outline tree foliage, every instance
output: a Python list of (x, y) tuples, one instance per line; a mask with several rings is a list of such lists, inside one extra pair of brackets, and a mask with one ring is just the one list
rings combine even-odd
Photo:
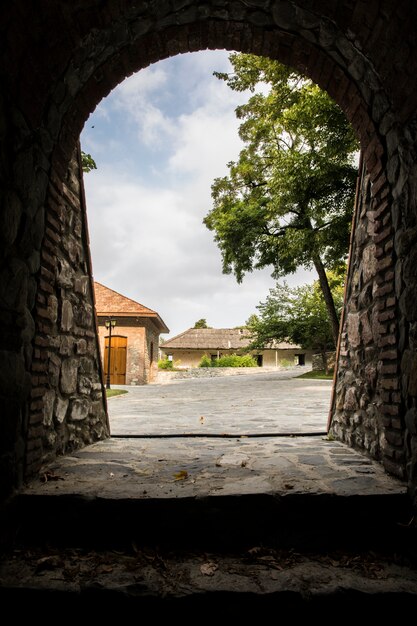
[(202, 318), (195, 322), (195, 323), (193, 328), (196, 329), (201, 328), (205, 329), (210, 328), (207, 324), (207, 322), (205, 318)]
[[(252, 315), (247, 322), (247, 326), (251, 334), (251, 343), (248, 349), (260, 349), (273, 346), (274, 342), (287, 341), (300, 346), (304, 349), (312, 349), (321, 353), (326, 364), (326, 352), (336, 349), (332, 329), (322, 291), (318, 281), (298, 287), (290, 288), (284, 280), (283, 284), (277, 283), (275, 288), (271, 290), (265, 302), (258, 305), (259, 315)], [(328, 279), (332, 294), (338, 314), (340, 314), (343, 304), (344, 285), (342, 275), (329, 272)]]
[(255, 268), (272, 267), (272, 274), (276, 279), (295, 272), (300, 267), (317, 270), (328, 310), (335, 341), (338, 330), (338, 319), (326, 276), (326, 270), (336, 269), (346, 261), (357, 171), (353, 159), (359, 145), (341, 109), (317, 86), (291, 69), (272, 60), (251, 55), (233, 53), (229, 57), (234, 70), (232, 74), (214, 73), (234, 91), (249, 90), (252, 94), (247, 103), (236, 108), (237, 119), (241, 120), (239, 135), (244, 144), (237, 161), (228, 163), (228, 175), (214, 180), (212, 187), (213, 206), (203, 221), (212, 232), (222, 255), (223, 273), (234, 273), (238, 281)]
[(81, 151), (81, 156), (82, 168), (84, 173), (88, 173), (94, 169), (98, 169), (95, 162), (91, 155)]

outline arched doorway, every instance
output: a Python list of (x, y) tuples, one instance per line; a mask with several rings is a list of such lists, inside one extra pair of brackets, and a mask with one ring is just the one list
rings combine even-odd
[[(345, 353), (341, 353), (340, 376), (341, 394), (336, 399), (340, 428), (337, 436), (365, 449), (397, 475), (415, 477), (415, 363), (412, 328), (417, 316), (413, 303), (415, 275), (407, 269), (412, 248), (414, 222), (415, 172), (413, 117), (416, 93), (409, 69), (415, 56), (415, 6), (410, 3), (401, 15), (393, 1), (380, 10), (379, 3), (329, 6), (319, 3), (314, 13), (306, 2), (279, 2), (268, 7), (233, 2), (222, 10), (210, 2), (202, 7), (186, 2), (173, 9), (165, 5), (124, 9), (114, 2), (99, 11), (91, 3), (64, 9), (49, 4), (37, 16), (27, 4), (17, 1), (12, 8), (3, 8), (10, 33), (1, 73), (10, 96), (1, 103), (6, 121), (3, 137), (4, 152), (2, 176), (6, 183), (4, 269), (2, 283), (7, 293), (7, 313), (3, 327), (6, 383), (4, 397), (9, 399), (3, 456), (9, 486), (22, 480), (24, 465), (28, 474), (35, 471), (44, 457), (46, 436), (51, 455), (63, 451), (63, 444), (78, 446), (106, 435), (105, 418), (98, 394), (88, 398), (78, 389), (77, 375), (91, 378), (95, 365), (95, 335), (88, 284), (88, 245), (85, 233), (80, 233), (83, 245), (72, 242), (63, 252), (63, 223), (69, 235), (81, 225), (71, 222), (71, 207), (77, 185), (68, 168), (83, 124), (100, 99), (125, 77), (153, 62), (181, 52), (220, 47), (270, 56), (299, 69), (329, 92), (345, 111), (361, 142), (368, 179), (363, 191), (365, 223), (357, 224), (354, 246), (366, 254), (352, 278), (358, 288), (357, 298), (346, 314)], [(79, 416), (91, 415), (95, 426), (80, 435)], [(53, 422), (61, 429), (76, 418), (64, 440), (53, 430), (44, 435)], [(76, 284), (80, 302), (74, 307), (66, 291)], [(70, 336), (75, 324), (93, 335)], [(34, 71), (15, 76), (29, 59)], [(45, 36), (47, 23), (54, 24), (53, 37)], [(406, 46), (395, 45), (399, 31)], [(31, 34), (26, 39), (22, 34), (26, 27)], [(389, 60), (381, 49), (392, 51)]]

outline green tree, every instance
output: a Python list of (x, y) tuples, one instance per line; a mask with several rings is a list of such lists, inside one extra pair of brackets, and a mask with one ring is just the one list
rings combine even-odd
[(81, 155), (82, 167), (84, 173), (87, 173), (94, 169), (98, 169), (95, 162), (91, 155), (81, 151)]
[(202, 318), (195, 322), (193, 329), (194, 328), (196, 329), (200, 328), (204, 328), (205, 329), (210, 328), (207, 324), (207, 322), (205, 318)]
[(235, 91), (251, 90), (252, 94), (247, 103), (236, 109), (237, 118), (241, 120), (239, 135), (244, 144), (237, 161), (228, 163), (229, 175), (214, 180), (212, 187), (213, 207), (204, 219), (205, 225), (212, 231), (222, 255), (224, 273), (234, 273), (239, 283), (252, 269), (273, 266), (272, 276), (277, 279), (295, 272), (297, 268), (316, 269), (327, 308), (335, 344), (338, 336), (339, 320), (325, 271), (337, 269), (347, 256), (357, 170), (353, 162), (358, 145), (344, 114), (326, 93), (291, 69), (272, 60), (251, 55), (233, 53), (229, 57), (234, 70), (232, 74), (214, 73), (219, 78)]
[[(284, 280), (283, 284), (277, 283), (275, 288), (271, 290), (265, 302), (258, 304), (259, 316), (252, 315), (247, 322), (252, 338), (251, 343), (248, 349), (261, 349), (267, 346), (271, 347), (275, 341), (287, 341), (299, 345), (304, 349), (313, 349), (321, 354), (326, 371), (328, 371), (326, 353), (336, 347), (326, 305), (319, 281), (291, 289)], [(327, 276), (333, 300), (339, 316), (343, 305), (344, 284), (341, 274), (329, 272)]]

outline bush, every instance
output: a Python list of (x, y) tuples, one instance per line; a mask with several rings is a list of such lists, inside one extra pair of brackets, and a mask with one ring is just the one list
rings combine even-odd
[(212, 367), (213, 365), (213, 364), (210, 358), (207, 354), (204, 354), (201, 359), (199, 363), (198, 367)]
[(167, 369), (172, 370), (174, 366), (173, 360), (169, 360), (168, 358), (166, 358), (158, 360), (158, 369), (169, 370)]
[(234, 354), (230, 355), (226, 355), (212, 361), (209, 356), (205, 354), (200, 360), (199, 367), (256, 367), (257, 363), (255, 359), (249, 355), (238, 356)]
[(237, 356), (239, 355), (228, 355), (220, 358), (217, 362), (217, 367), (256, 367), (257, 363), (255, 359), (249, 355)]

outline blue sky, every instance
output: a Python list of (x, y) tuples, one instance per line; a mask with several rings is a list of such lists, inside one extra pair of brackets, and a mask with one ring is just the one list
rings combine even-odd
[[(202, 221), (211, 207), (211, 185), (215, 177), (227, 175), (227, 163), (237, 158), (242, 145), (238, 137), (238, 124), (234, 111), (236, 106), (247, 99), (248, 95), (235, 93), (213, 75), (213, 71), (229, 71), (228, 52), (222, 51), (207, 51), (176, 56), (148, 67), (127, 79), (100, 103), (87, 122), (81, 135), (82, 149), (94, 157), (98, 169), (85, 175), (85, 184), (94, 278), (105, 285), (157, 311), (170, 329), (170, 336), (181, 333), (203, 317), (211, 327), (224, 328), (242, 325), (275, 284), (268, 269), (251, 273), (239, 285), (233, 276), (222, 274), (220, 252)], [(291, 285), (313, 280), (310, 273), (301, 272), (287, 280)]]

